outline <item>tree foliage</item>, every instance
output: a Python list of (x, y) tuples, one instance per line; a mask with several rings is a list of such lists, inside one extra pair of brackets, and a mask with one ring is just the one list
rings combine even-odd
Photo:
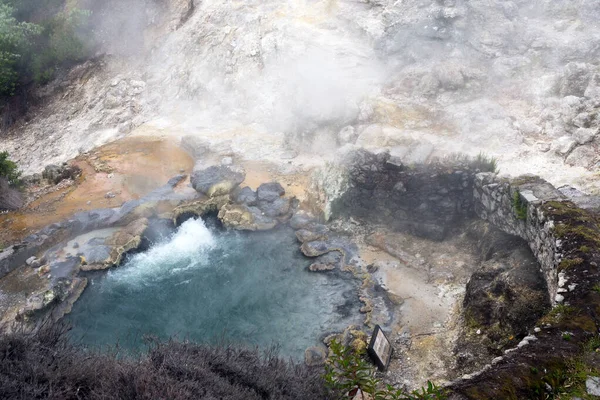
[(4, 151), (5, 152), (0, 152), (0, 177), (4, 178), (8, 181), (11, 186), (19, 186), (21, 182), (21, 173), (18, 168), (17, 164), (10, 160), (8, 152)]
[(0, 96), (9, 96), (14, 94), (16, 87), (29, 82), (44, 83), (52, 79), (59, 68), (68, 66), (87, 58), (89, 51), (89, 47), (85, 40), (86, 34), (85, 28), (89, 17), (89, 12), (65, 7), (64, 0), (0, 0)]

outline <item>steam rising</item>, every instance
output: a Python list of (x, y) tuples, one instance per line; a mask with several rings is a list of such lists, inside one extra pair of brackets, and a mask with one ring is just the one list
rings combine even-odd
[[(536, 172), (556, 184), (568, 183), (597, 187), (591, 172), (599, 165), (598, 140), (588, 140), (599, 127), (600, 84), (598, 60), (600, 55), (600, 0), (524, 0), (502, 1), (480, 0), (253, 0), (240, 2), (216, 0), (138, 0), (95, 2), (84, 0), (82, 6), (92, 8), (95, 30), (102, 44), (99, 53), (110, 54), (102, 71), (64, 97), (75, 111), (62, 116), (65, 105), (57, 101), (51, 117), (40, 116), (27, 127), (32, 142), (23, 146), (11, 141), (0, 144), (0, 148), (9, 150), (29, 173), (50, 162), (64, 161), (89, 147), (127, 133), (146, 122), (174, 136), (197, 135), (218, 150), (253, 159), (281, 160), (281, 148), (291, 148), (302, 155), (334, 153), (340, 145), (368, 143), (372, 148), (403, 152), (398, 146), (429, 145), (432, 149), (424, 158), (459, 151), (476, 154), (482, 151), (499, 158), (501, 171), (513, 174)], [(50, 138), (61, 150), (42, 145), (49, 125), (57, 137)], [(592, 132), (578, 132), (581, 127)]]

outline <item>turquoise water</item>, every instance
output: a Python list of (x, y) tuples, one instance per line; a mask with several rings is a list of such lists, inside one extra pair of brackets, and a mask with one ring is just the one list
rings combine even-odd
[(207, 343), (229, 343), (265, 347), (276, 344), (280, 346), (282, 355), (300, 358), (307, 347), (317, 344), (322, 336), (357, 322), (359, 304), (356, 295), (356, 286), (352, 281), (328, 274), (311, 273), (306, 268), (311, 262), (302, 256), (292, 230), (286, 229), (256, 233), (243, 233), (208, 229), (202, 220), (187, 220), (172, 236), (153, 246), (146, 252), (134, 255), (123, 265), (106, 273), (91, 277), (87, 288), (66, 320), (73, 326), (72, 337), (92, 346), (118, 345), (126, 349), (140, 349), (143, 345), (142, 337), (148, 333), (165, 339), (172, 336)]

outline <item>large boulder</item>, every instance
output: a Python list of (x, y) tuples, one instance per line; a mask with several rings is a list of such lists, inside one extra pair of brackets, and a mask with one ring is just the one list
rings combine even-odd
[(4, 178), (0, 178), (0, 211), (11, 210), (15, 210), (19, 208), (23, 205), (23, 198), (20, 192), (15, 189), (10, 187), (8, 181)]
[(245, 180), (246, 173), (242, 167), (229, 165), (216, 165), (206, 168), (196, 167), (192, 173), (191, 178), (191, 184), (195, 190), (210, 197), (220, 196), (229, 194)]
[(47, 165), (42, 174), (43, 178), (48, 180), (51, 184), (57, 184), (63, 180), (68, 179), (75, 179), (80, 176), (82, 172), (80, 167), (73, 165)]
[(262, 184), (258, 187), (257, 192), (258, 200), (260, 201), (273, 202), (278, 199), (285, 194), (285, 190), (279, 183), (275, 182), (266, 183)]

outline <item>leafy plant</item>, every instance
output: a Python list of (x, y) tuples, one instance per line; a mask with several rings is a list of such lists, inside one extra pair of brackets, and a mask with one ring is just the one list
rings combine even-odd
[(514, 192), (513, 197), (513, 208), (517, 219), (522, 220), (526, 220), (527, 218), (527, 204), (522, 198), (519, 190), (518, 189)]
[(4, 151), (5, 152), (0, 152), (0, 177), (6, 178), (11, 186), (19, 186), (21, 183), (21, 171), (19, 171), (17, 164), (10, 160), (8, 152)]
[(23, 64), (24, 59), (23, 55), (29, 52), (33, 40), (41, 31), (40, 27), (34, 24), (24, 22), (20, 22), (13, 16), (15, 9), (5, 4), (0, 4), (0, 95), (13, 95), (19, 81), (21, 65)]
[(426, 387), (410, 392), (401, 389), (397, 389), (390, 385), (383, 386), (380, 380), (376, 377), (374, 368), (366, 358), (364, 353), (358, 353), (351, 348), (344, 346), (337, 340), (333, 340), (330, 344), (331, 355), (325, 367), (326, 371), (324, 377), (327, 387), (340, 398), (347, 398), (349, 394), (353, 395), (360, 391), (368, 396), (363, 397), (375, 400), (442, 400), (447, 398), (445, 390), (428, 381)]

